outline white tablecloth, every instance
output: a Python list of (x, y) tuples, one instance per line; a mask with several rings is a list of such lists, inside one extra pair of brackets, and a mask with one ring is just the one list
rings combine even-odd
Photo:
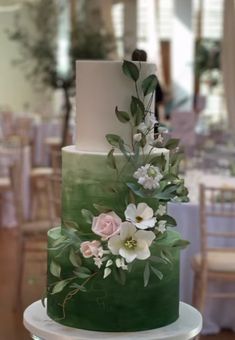
[[(186, 183), (188, 184), (190, 196), (192, 197), (192, 202), (183, 204), (169, 204), (168, 211), (176, 220), (178, 224), (177, 228), (183, 238), (190, 241), (190, 245), (181, 252), (181, 279), (180, 290), (181, 300), (190, 304), (192, 303), (193, 279), (193, 272), (191, 268), (191, 262), (193, 255), (200, 251), (200, 232), (199, 215), (198, 192), (198, 186), (200, 182), (210, 185), (219, 185), (235, 186), (235, 178), (219, 175), (211, 175), (196, 171), (197, 176), (190, 171), (186, 176)], [(204, 315), (204, 320), (203, 333), (217, 333), (222, 328), (230, 328), (235, 331), (235, 299), (208, 299), (206, 303), (206, 309)], [(225, 218), (219, 219), (212, 218), (207, 222), (211, 225), (209, 227), (213, 229), (217, 228), (218, 224), (222, 225), (226, 230), (231, 231), (231, 224), (235, 227), (235, 220), (232, 221), (231, 218)], [(216, 291), (220, 289), (235, 291), (235, 284), (229, 283), (230, 284), (212, 283), (209, 286), (211, 290)], [(224, 245), (235, 247), (235, 239), (225, 239), (220, 242)], [(218, 241), (214, 239), (210, 241), (217, 245), (218, 245)]]

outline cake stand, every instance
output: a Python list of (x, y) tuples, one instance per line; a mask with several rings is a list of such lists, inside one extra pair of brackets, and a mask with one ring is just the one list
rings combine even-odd
[(194, 308), (186, 303), (180, 302), (180, 313), (178, 320), (167, 326), (152, 330), (135, 332), (99, 332), (82, 330), (64, 326), (54, 321), (47, 316), (46, 310), (42, 305), (40, 300), (30, 305), (24, 312), (24, 325), (28, 331), (32, 334), (32, 339), (43, 340), (101, 340), (145, 340), (185, 340), (192, 339), (200, 333), (202, 326), (202, 318), (200, 313)]

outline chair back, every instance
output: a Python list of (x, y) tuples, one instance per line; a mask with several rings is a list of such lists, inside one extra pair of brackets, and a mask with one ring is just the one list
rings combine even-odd
[[(201, 239), (201, 247), (202, 255), (206, 255), (207, 250), (219, 251), (224, 250), (235, 250), (235, 246), (231, 246), (233, 244), (235, 245), (235, 188), (225, 187), (208, 187), (201, 184), (200, 187), (200, 217)], [(211, 244), (213, 239), (213, 246)]]
[(52, 226), (56, 226), (60, 220), (61, 218), (61, 187), (62, 179), (60, 174), (59, 173), (55, 173), (48, 177), (48, 190), (50, 209), (50, 214), (51, 222)]
[(15, 135), (19, 137), (20, 140), (22, 145), (31, 145), (33, 137), (32, 135), (33, 119), (30, 117), (19, 117), (16, 119), (15, 134)]
[(61, 175), (62, 159), (62, 155), (61, 150), (58, 150), (54, 149), (56, 150), (51, 150), (51, 163), (53, 171), (53, 174), (56, 175), (60, 176)]
[(10, 167), (9, 169), (10, 175), (11, 184), (13, 195), (15, 210), (15, 216), (19, 227), (21, 227), (23, 222), (23, 199), (22, 195), (21, 176), (21, 165), (19, 161), (15, 161)]

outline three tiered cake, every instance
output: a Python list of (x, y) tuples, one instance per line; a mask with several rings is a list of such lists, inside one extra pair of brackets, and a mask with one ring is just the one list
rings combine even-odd
[(167, 214), (167, 202), (173, 200), (182, 201), (187, 200), (187, 191), (177, 173), (180, 155), (177, 147), (178, 141), (161, 134), (153, 138), (155, 120), (154, 115), (154, 93), (157, 82), (154, 64), (144, 63), (97, 61), (77, 61), (76, 101), (77, 105), (77, 142), (75, 146), (65, 147), (62, 151), (62, 226), (51, 229), (48, 233), (48, 272), (47, 313), (53, 320), (68, 326), (89, 330), (122, 332), (152, 329), (170, 324), (178, 318), (179, 302), (179, 249), (187, 244), (173, 228), (176, 224), (175, 220)]

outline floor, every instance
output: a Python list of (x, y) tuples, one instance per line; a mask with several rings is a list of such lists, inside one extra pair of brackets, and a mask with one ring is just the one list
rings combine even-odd
[[(27, 332), (22, 325), (22, 314), (21, 310), (16, 313), (13, 312), (14, 301), (15, 283), (17, 264), (17, 249), (18, 239), (17, 232), (14, 230), (0, 229), (0, 310), (0, 340), (29, 340), (30, 338)], [(28, 253), (26, 256), (25, 275), (24, 273), (22, 294), (23, 300), (23, 309), (25, 307), (34, 301), (40, 299), (45, 287), (46, 270), (45, 269), (45, 261), (35, 261), (35, 257)], [(225, 331), (215, 336), (204, 336), (199, 339), (201, 340), (235, 340), (235, 334), (233, 333)]]

